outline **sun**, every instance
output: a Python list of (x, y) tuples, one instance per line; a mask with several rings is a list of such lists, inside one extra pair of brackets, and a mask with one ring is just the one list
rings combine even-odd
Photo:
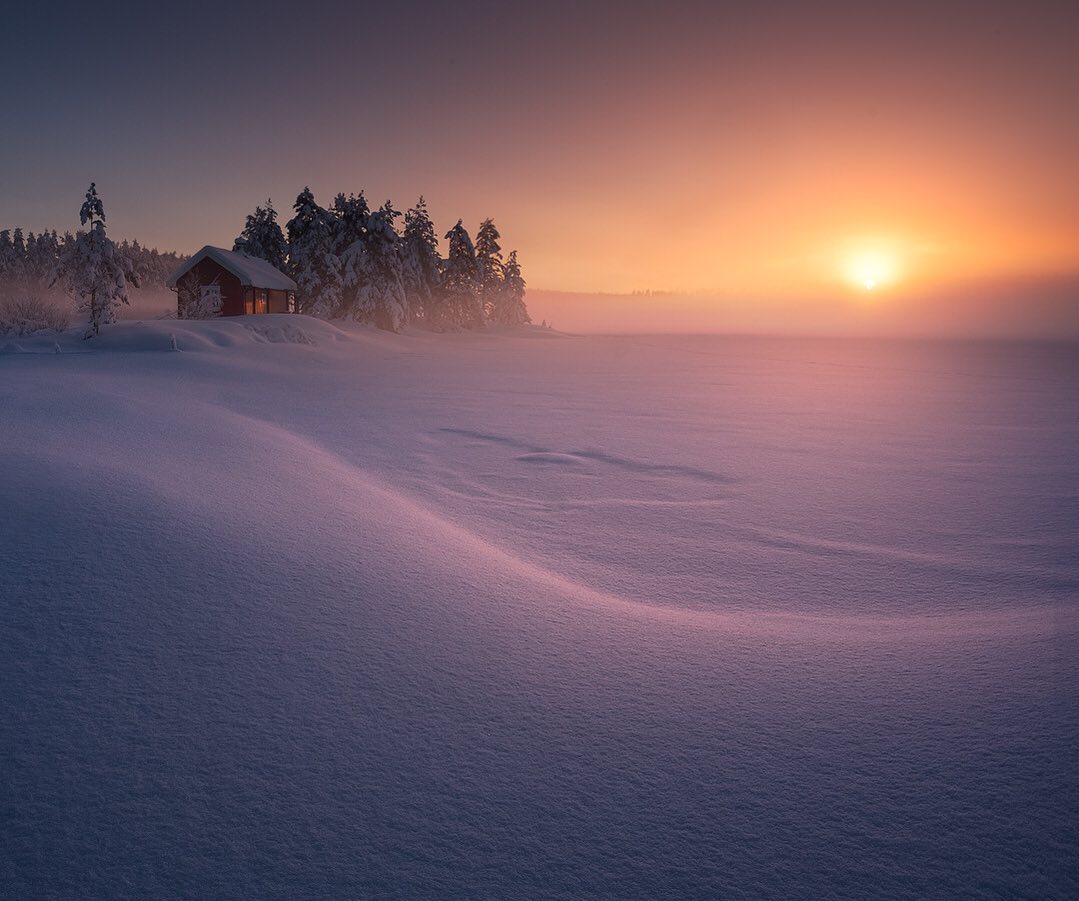
[(866, 292), (873, 292), (884, 288), (894, 283), (898, 276), (898, 264), (894, 254), (882, 249), (863, 250), (852, 253), (846, 259), (844, 265), (844, 277), (854, 287)]

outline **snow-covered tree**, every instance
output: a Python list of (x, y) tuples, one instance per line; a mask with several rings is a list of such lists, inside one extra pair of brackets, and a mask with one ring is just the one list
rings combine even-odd
[[(161, 253), (155, 248), (146, 248), (137, 239), (130, 242), (123, 240), (118, 248), (129, 261), (140, 280), (140, 286), (164, 286), (166, 279), (179, 265), (185, 258), (173, 252)], [(56, 235), (54, 231), (49, 238), (49, 243), (56, 243)], [(39, 245), (47, 236), (42, 234), (39, 238)]]
[(402, 276), (402, 264), (399, 247), (400, 239), (394, 222), (401, 214), (387, 201), (383, 207), (368, 216), (363, 236), (351, 244), (342, 254), (343, 279), (345, 303), (350, 315), (358, 321), (369, 322), (385, 330), (398, 331), (405, 324), (407, 307)]
[(500, 235), (492, 219), (488, 218), (482, 222), (478, 231), (475, 245), (477, 268), (477, 291), (484, 314), (487, 319), (494, 318), (494, 311), (499, 302), (504, 280), (503, 264), (500, 243)]
[(28, 238), (27, 245), (27, 255), (26, 266), (27, 276), (31, 283), (40, 287), (47, 285), (56, 269), (59, 259), (59, 245), (56, 232), (44, 231), (31, 242)]
[(484, 325), (483, 311), (478, 294), (478, 271), (474, 246), (460, 219), (445, 237), (448, 242), (448, 257), (443, 261), (442, 274), (442, 304), (448, 321), (454, 325), (466, 328), (478, 328)]
[(504, 266), (504, 281), (493, 314), (494, 321), (509, 325), (521, 325), (531, 322), (524, 299), (526, 283), (522, 276), (516, 249), (510, 255)]
[(35, 281), (33, 270), (38, 253), (38, 236), (32, 231), (28, 231), (26, 235), (25, 242), (24, 268), (28, 281)]
[(115, 321), (117, 308), (128, 303), (128, 284), (139, 286), (139, 280), (129, 261), (106, 235), (103, 205), (92, 182), (80, 211), (80, 222), (86, 229), (80, 230), (72, 240), (65, 242), (59, 264), (56, 280), (62, 282), (75, 298), (80, 312), (87, 316), (89, 329), (85, 337), (89, 338), (99, 334), (101, 326)]
[(22, 229), (17, 226), (14, 230), (12, 239), (15, 258), (21, 262), (26, 260), (27, 248)]
[(298, 286), (298, 303), (301, 312), (328, 318), (338, 312), (341, 301), (341, 261), (333, 251), (334, 237), (334, 216), (316, 203), (310, 188), (306, 187), (298, 196), (294, 206), (295, 215), (287, 224), (289, 244), (289, 271)]
[(265, 208), (257, 206), (253, 214), (247, 215), (245, 227), (234, 243), (233, 250), (243, 252), (250, 256), (265, 260), (280, 270), (285, 270), (289, 248), (283, 232), (277, 221), (277, 213), (271, 200), (267, 199)]
[(7, 230), (0, 232), (0, 279), (7, 283), (25, 287), (26, 277), (27, 248), (21, 228), (16, 227), (13, 234)]
[(128, 260), (134, 273), (139, 277), (140, 284), (144, 284), (148, 283), (148, 272), (143, 258), (140, 252), (142, 248), (135, 242), (128, 242), (125, 238), (117, 246), (118, 251)]
[(423, 322), (430, 327), (443, 328), (439, 307), (441, 280), (441, 262), (438, 249), (438, 239), (424, 199), (421, 195), (416, 206), (406, 212), (401, 247), (402, 275), (410, 319)]
[(334, 218), (334, 252), (340, 256), (349, 247), (366, 236), (370, 211), (368, 203), (362, 190), (358, 195), (339, 193), (335, 196), (332, 211)]
[(12, 282), (15, 271), (15, 253), (10, 229), (0, 230), (0, 282)]
[(203, 290), (219, 283), (216, 278), (208, 285), (204, 286), (196, 272), (191, 269), (177, 284), (178, 305), (177, 305), (178, 319), (206, 319), (215, 317), (220, 314), (221, 296), (220, 290)]

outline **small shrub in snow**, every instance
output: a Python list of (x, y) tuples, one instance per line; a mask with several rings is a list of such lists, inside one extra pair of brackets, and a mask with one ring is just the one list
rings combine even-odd
[(46, 330), (61, 332), (70, 327), (71, 313), (69, 305), (38, 295), (0, 297), (0, 335), (12, 335), (23, 336)]

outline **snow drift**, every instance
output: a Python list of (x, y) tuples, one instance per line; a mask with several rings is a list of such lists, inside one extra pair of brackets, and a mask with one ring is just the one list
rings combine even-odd
[(685, 339), (528, 339), (537, 332), (394, 337), (293, 316), (119, 325), (92, 342), (26, 337), (0, 358), (0, 557), (3, 796), (1, 884), (6, 895), (114, 895), (686, 897), (727, 895), (1072, 894), (1079, 886), (1074, 854), (1077, 781), (1070, 759), (1077, 725), (1075, 447), (1075, 358), (1049, 348)]

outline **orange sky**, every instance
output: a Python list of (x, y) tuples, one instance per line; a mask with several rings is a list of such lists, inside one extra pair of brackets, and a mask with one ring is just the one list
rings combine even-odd
[[(812, 3), (612, 0), (519, 5), (476, 1), (371, 9), (340, 1), (303, 10), (269, 1), (214, 10), (215, 26), (196, 47), (167, 39), (178, 8), (139, 6), (102, 13), (65, 32), (28, 4), (13, 10), (0, 70), (14, 84), (25, 70), (43, 72), (11, 97), (9, 121), (20, 123), (0, 148), (4, 226), (70, 228), (89, 178), (98, 181), (114, 233), (187, 252), (207, 243), (230, 245), (253, 206), (271, 195), (287, 220), (292, 200), (306, 183), (325, 204), (338, 191), (365, 190), (375, 203), (389, 196), (403, 209), (424, 193), (441, 234), (460, 216), (470, 228), (494, 215), (509, 249), (518, 248), (531, 288), (581, 292), (675, 291), (702, 297), (771, 299), (832, 315), (863, 293), (884, 304), (959, 285), (1056, 283), (1079, 273), (1079, 4), (1051, 0), (878, 3), (826, 0)], [(285, 63), (267, 83), (239, 78), (229, 49), (238, 33)], [(99, 50), (94, 104), (85, 104), (69, 85), (80, 77), (79, 48), (90, 39)]]
[[(1065, 66), (1041, 60), (1042, 71), (995, 70), (989, 65), (972, 72), (963, 52), (988, 53), (990, 48), (959, 46), (951, 58), (923, 60), (915, 72), (900, 68), (894, 51), (878, 70), (859, 59), (832, 70), (817, 67), (825, 53), (809, 53), (795, 72), (770, 79), (758, 63), (747, 70), (712, 71), (709, 66), (672, 73), (656, 96), (636, 93), (594, 116), (588, 153), (563, 163), (582, 187), (569, 219), (590, 252), (568, 258), (558, 242), (535, 235), (531, 271), (533, 283), (582, 290), (715, 290), (786, 294), (845, 288), (849, 266), (866, 255), (884, 257), (895, 271), (892, 291), (963, 279), (1079, 271), (1079, 143), (1076, 63)], [(525, 220), (541, 230), (550, 198), (538, 191), (528, 198)], [(590, 172), (587, 159), (603, 161)]]

